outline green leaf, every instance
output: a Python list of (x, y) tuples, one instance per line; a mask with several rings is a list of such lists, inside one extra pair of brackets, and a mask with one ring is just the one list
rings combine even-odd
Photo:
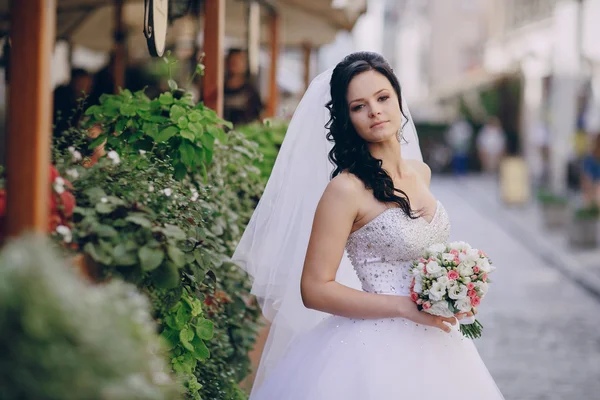
[(91, 242), (89, 242), (84, 245), (83, 250), (95, 261), (102, 264), (106, 265), (110, 265), (112, 262), (112, 257), (104, 251), (98, 246)]
[(180, 277), (179, 272), (176, 266), (172, 263), (166, 262), (152, 272), (152, 280), (157, 288), (164, 289), (172, 289), (180, 285)]
[(211, 340), (214, 334), (214, 323), (211, 321), (206, 319), (202, 319), (196, 326), (196, 333), (198, 337), (204, 340)]
[(206, 345), (200, 338), (197, 337), (196, 336), (192, 342), (194, 349), (193, 353), (195, 357), (199, 360), (204, 360), (210, 357), (210, 352)]
[(178, 128), (174, 126), (169, 126), (169, 127), (162, 129), (155, 138), (154, 138), (157, 143), (165, 142), (166, 141), (179, 132)]
[(193, 110), (189, 112), (188, 117), (189, 121), (193, 122), (197, 122), (201, 120), (202, 118), (202, 113), (196, 110)]
[(130, 266), (135, 265), (139, 262), (135, 254), (127, 250), (126, 245), (121, 243), (116, 246), (114, 250), (113, 255), (115, 259), (115, 264), (123, 266)]
[(120, 119), (118, 123), (116, 124), (115, 128), (115, 132), (120, 134), (121, 133), (124, 131), (129, 120), (125, 119)]
[(177, 82), (172, 79), (169, 79), (168, 81), (168, 85), (171, 90), (177, 90), (178, 88)]
[(205, 153), (204, 149), (200, 147), (196, 147), (195, 150), (195, 164), (197, 165), (202, 165), (205, 159)]
[(207, 128), (207, 133), (217, 140), (222, 144), (226, 144), (228, 140), (228, 137), (222, 129), (217, 126), (213, 125), (212, 125)]
[(151, 271), (155, 269), (163, 263), (164, 257), (164, 250), (160, 249), (151, 248), (146, 245), (139, 250), (138, 254), (141, 262), (141, 266), (142, 270), (147, 271)]
[(197, 64), (196, 69), (196, 73), (203, 77), (204, 74), (205, 66), (202, 64)]
[(141, 215), (130, 215), (125, 218), (125, 220), (133, 223), (140, 226), (148, 228), (152, 228), (152, 224), (148, 219)]
[(180, 135), (184, 138), (192, 142), (194, 142), (196, 138), (196, 136), (191, 130), (187, 129), (183, 129), (180, 131)]
[(118, 235), (118, 233), (112, 226), (108, 225), (100, 224), (95, 230), (99, 237), (114, 237)]
[(173, 99), (174, 101), (172, 94), (169, 92), (165, 92), (167, 93), (163, 93), (159, 96), (159, 100), (160, 104), (165, 105), (169, 105), (173, 104)]
[(96, 204), (95, 208), (98, 213), (103, 214), (109, 214), (113, 212), (116, 208), (117, 207), (113, 204), (111, 203), (107, 203), (101, 202)]
[(185, 240), (187, 236), (186, 236), (185, 232), (178, 227), (174, 225), (169, 224), (165, 224), (164, 226), (163, 233), (167, 236), (174, 239), (179, 240)]
[(103, 110), (101, 106), (95, 105), (90, 107), (85, 111), (85, 115), (87, 116), (92, 115), (101, 114), (102, 110)]
[(215, 141), (214, 137), (213, 137), (209, 135), (202, 135), (200, 138), (200, 142), (201, 142), (204, 148), (212, 150), (213, 148), (214, 150), (214, 141)]
[(171, 350), (177, 345), (178, 341), (178, 330), (165, 328), (162, 333), (161, 331), (161, 336), (165, 339), (168, 345), (168, 346), (167, 350)]
[(179, 119), (183, 117), (185, 118), (185, 116), (186, 112), (184, 108), (178, 105), (172, 105), (170, 111), (170, 118), (173, 123), (178, 123)]
[(130, 117), (132, 116), (136, 116), (137, 107), (133, 104), (129, 103), (125, 103), (120, 106), (120, 107), (119, 111), (121, 115)]
[(176, 266), (180, 268), (184, 266), (185, 264), (185, 256), (184, 254), (177, 246), (173, 245), (169, 245), (167, 248), (167, 252), (170, 258)]
[(188, 126), (188, 120), (184, 115), (177, 120), (177, 124), (180, 129), (186, 129)]
[(184, 164), (179, 162), (175, 165), (174, 178), (178, 180), (182, 180), (187, 176), (188, 172), (187, 168)]
[(186, 165), (192, 167), (194, 164), (195, 157), (194, 146), (187, 140), (183, 140), (179, 147), (179, 149), (181, 156), (181, 161)]
[(88, 149), (93, 149), (103, 144), (105, 141), (107, 137), (107, 135), (106, 134), (102, 134), (100, 135), (88, 145)]
[(179, 337), (182, 342), (190, 342), (193, 340), (194, 336), (195, 335), (193, 330), (188, 328), (185, 328), (180, 331)]

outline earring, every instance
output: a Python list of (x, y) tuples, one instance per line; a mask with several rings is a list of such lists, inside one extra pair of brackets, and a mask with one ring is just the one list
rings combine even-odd
[(397, 138), (399, 142), (402, 142), (403, 136), (403, 132), (402, 127), (400, 127), (397, 132)]

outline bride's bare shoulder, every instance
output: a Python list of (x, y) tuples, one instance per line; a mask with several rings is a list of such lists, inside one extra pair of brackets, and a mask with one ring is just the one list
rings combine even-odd
[(326, 190), (333, 191), (342, 195), (347, 196), (354, 196), (361, 193), (365, 191), (364, 183), (357, 177), (353, 174), (346, 172), (342, 172), (331, 180), (328, 185)]

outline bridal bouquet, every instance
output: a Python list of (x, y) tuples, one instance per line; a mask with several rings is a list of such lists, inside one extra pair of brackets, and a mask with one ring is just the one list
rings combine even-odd
[[(495, 270), (486, 254), (480, 250), (472, 248), (469, 244), (462, 242), (454, 242), (442, 244), (435, 244), (428, 248), (425, 255), (415, 262), (412, 271), (413, 279), (410, 287), (412, 300), (418, 305), (418, 309), (437, 316), (450, 317), (457, 313), (475, 312), (481, 301), (488, 292), (489, 274)], [(472, 316), (460, 321), (460, 331), (466, 336), (472, 339), (480, 337), (483, 326)]]

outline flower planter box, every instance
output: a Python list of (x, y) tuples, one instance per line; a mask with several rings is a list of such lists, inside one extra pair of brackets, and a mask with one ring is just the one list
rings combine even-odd
[(570, 216), (567, 204), (559, 203), (550, 203), (548, 204), (542, 204), (541, 209), (544, 226), (549, 230), (556, 230), (561, 229), (567, 226)]
[(598, 220), (594, 219), (576, 220), (571, 223), (569, 231), (569, 242), (572, 247), (581, 248), (598, 248), (600, 227)]

